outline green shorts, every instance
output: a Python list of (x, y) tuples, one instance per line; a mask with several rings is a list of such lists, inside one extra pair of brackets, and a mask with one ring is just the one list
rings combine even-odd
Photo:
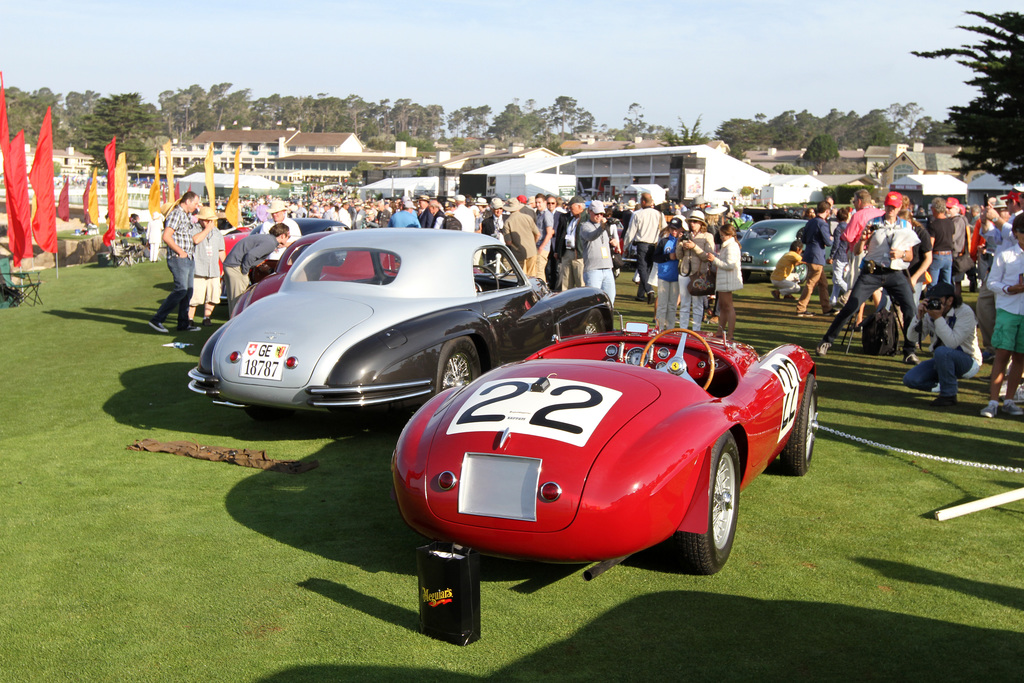
[(992, 346), (997, 349), (1007, 350), (1018, 353), (1024, 353), (1024, 316), (1011, 313), (997, 308), (994, 328), (991, 338)]

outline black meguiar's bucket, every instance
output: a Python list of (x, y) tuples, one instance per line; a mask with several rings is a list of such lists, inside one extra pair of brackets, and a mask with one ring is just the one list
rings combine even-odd
[(462, 646), (480, 639), (480, 606), (479, 553), (470, 548), (444, 542), (433, 542), (417, 549), (418, 590), (420, 621), (420, 632), (436, 639)]

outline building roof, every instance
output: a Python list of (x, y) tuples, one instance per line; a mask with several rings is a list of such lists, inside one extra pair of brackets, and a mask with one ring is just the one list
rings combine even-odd
[(281, 129), (263, 130), (228, 129), (230, 130), (204, 131), (193, 138), (192, 144), (219, 143), (249, 144), (254, 143), (277, 143), (280, 138), (284, 138), (286, 141), (297, 135), (298, 131)]
[(341, 146), (350, 140), (356, 137), (353, 133), (309, 133), (300, 131), (287, 141), (290, 145), (309, 146)]
[(772, 164), (787, 163), (794, 164), (802, 159), (805, 150), (770, 150), (750, 150), (744, 153), (744, 158), (753, 164)]
[(336, 154), (301, 154), (283, 155), (277, 158), (278, 161), (314, 161), (321, 162), (325, 161), (329, 162), (334, 161), (339, 162), (352, 161), (356, 162), (361, 161), (384, 163), (394, 162), (396, 158), (394, 154), (386, 154), (370, 152), (364, 152), (362, 153)]
[(890, 165), (895, 165), (903, 157), (912, 162), (915, 166), (923, 171), (942, 173), (957, 173), (960, 169), (960, 163), (952, 154), (944, 153), (918, 152), (912, 152), (908, 151), (901, 154), (894, 158)]
[(950, 175), (939, 174), (935, 175), (911, 174), (889, 184), (891, 190), (899, 190), (920, 191), (924, 194), (931, 195), (965, 196), (968, 188), (966, 183)]
[(576, 163), (573, 157), (560, 157), (523, 158), (511, 159), (469, 171), (468, 174), (487, 175), (514, 175), (534, 173), (538, 173), (561, 166), (572, 166)]
[(586, 141), (568, 140), (561, 143), (560, 148), (565, 152), (600, 151), (625, 150), (664, 147), (668, 147), (667, 143), (659, 140), (625, 141), (608, 140), (598, 141)]
[(872, 176), (865, 174), (819, 174), (816, 177), (827, 185), (831, 186), (846, 185), (876, 185), (877, 181)]

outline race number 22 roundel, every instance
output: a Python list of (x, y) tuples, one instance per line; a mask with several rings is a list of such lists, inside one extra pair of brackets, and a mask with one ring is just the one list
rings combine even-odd
[(794, 362), (787, 356), (783, 354), (774, 354), (763, 361), (763, 366), (769, 369), (778, 379), (781, 385), (782, 393), (782, 400), (781, 421), (778, 433), (778, 439), (780, 443), (793, 427), (797, 411), (800, 385), (800, 379), (798, 370)]
[(465, 402), (448, 427), (447, 434), (471, 432), (493, 432), (508, 429), (513, 433), (528, 434), (556, 440), (578, 446), (584, 446), (597, 427), (621, 395), (619, 391), (585, 382), (548, 378), (549, 385), (543, 392), (530, 390), (537, 378), (511, 378), (484, 383)]

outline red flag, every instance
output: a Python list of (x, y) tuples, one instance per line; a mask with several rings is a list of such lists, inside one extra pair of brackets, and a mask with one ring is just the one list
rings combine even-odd
[(69, 183), (65, 177), (65, 182), (59, 197), (57, 207), (57, 215), (62, 221), (66, 222), (70, 221)]
[(86, 225), (94, 222), (92, 219), (89, 208), (90, 202), (90, 192), (92, 191), (91, 184), (91, 179), (87, 178), (86, 185), (83, 194), (82, 203), (83, 207), (84, 221)]
[(108, 208), (108, 214), (107, 218), (108, 228), (103, 238), (104, 245), (110, 246), (116, 238), (116, 199), (115, 195), (116, 151), (116, 135), (106, 147), (104, 151), (108, 171), (107, 178)]
[(36, 212), (32, 219), (32, 228), (36, 244), (45, 252), (55, 254), (57, 250), (56, 227), (56, 208), (54, 200), (54, 174), (51, 117), (51, 108), (48, 107), (41, 128), (38, 142), (31, 170), (29, 175), (36, 200)]
[(20, 267), (23, 258), (31, 258), (33, 254), (30, 231), (31, 219), (31, 207), (29, 199), (24, 139), (24, 133), (20, 130), (9, 146), (9, 153), (5, 158), (5, 171), (10, 159), (10, 173), (5, 172), (5, 182), (7, 191), (6, 202), (7, 206), (9, 246), (12, 256), (12, 261), (15, 267)]

